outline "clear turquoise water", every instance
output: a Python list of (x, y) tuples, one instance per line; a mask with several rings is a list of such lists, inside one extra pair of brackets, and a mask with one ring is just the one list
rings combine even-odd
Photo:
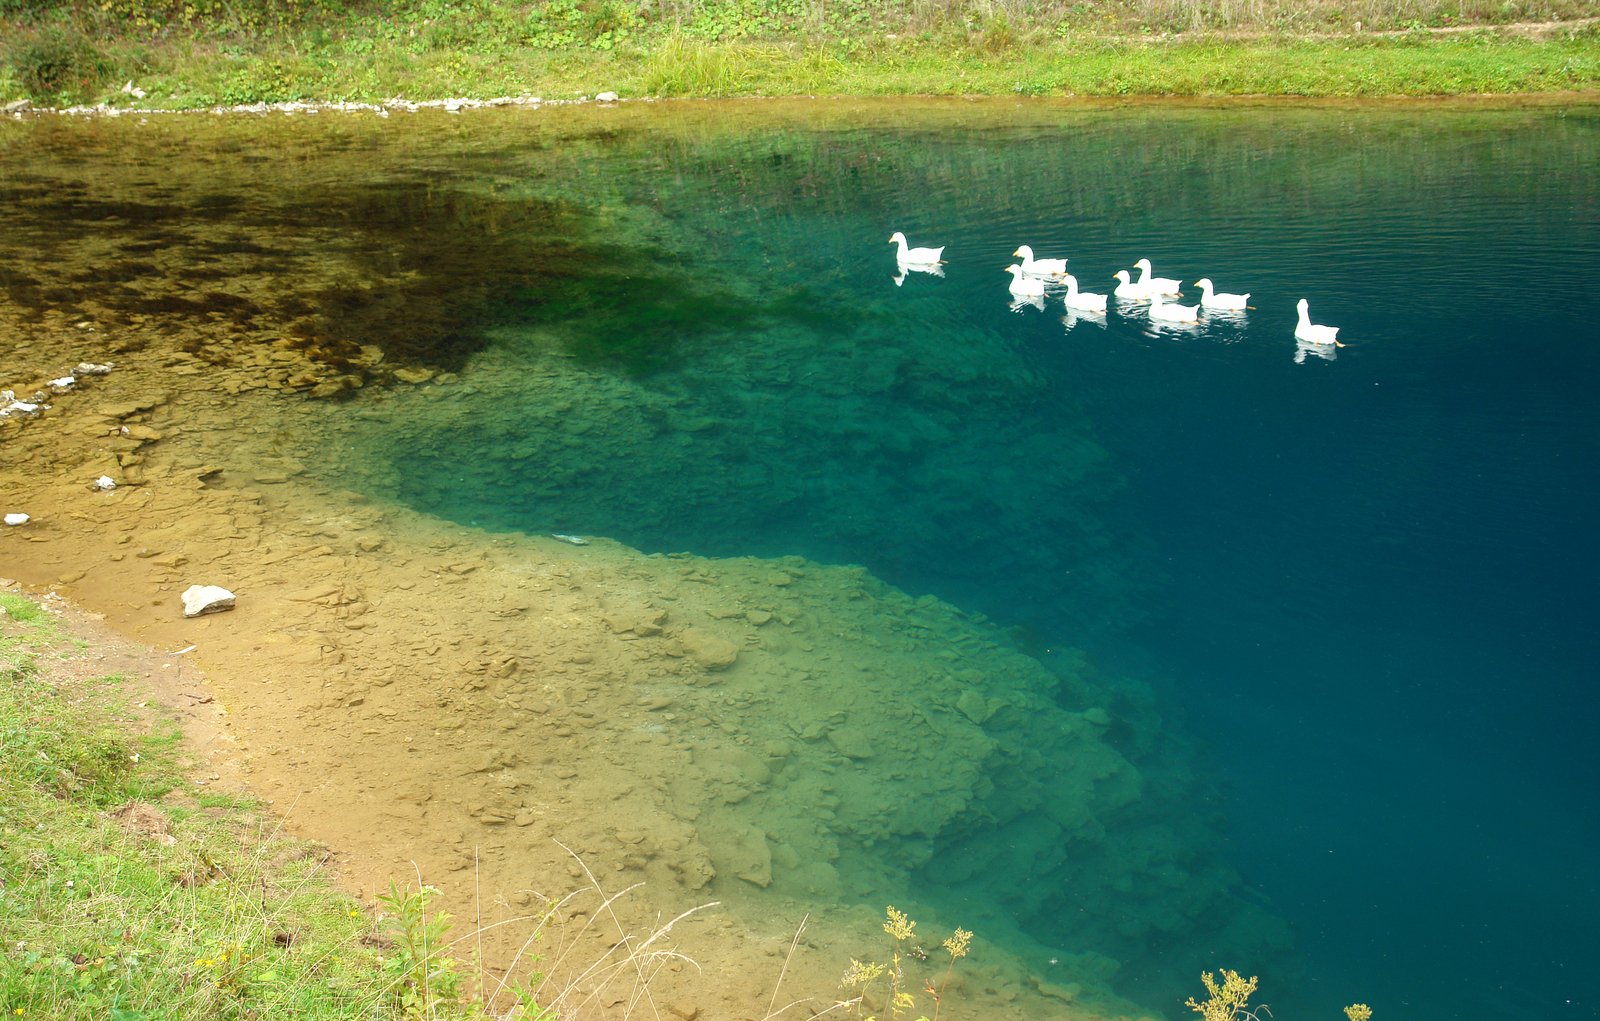
[[(1242, 892), (1293, 926), (1299, 965), (1238, 959), (1240, 945), (1195, 923), (1158, 936), (1147, 897), (1113, 955), (1129, 960), (1118, 988), (1169, 1013), (1200, 967), (1259, 969), (1276, 1017), (1328, 1017), (1362, 999), (1383, 1018), (1600, 1017), (1597, 758), (1600, 546), (1590, 520), (1600, 489), (1599, 331), (1600, 116), (1593, 107), (1505, 110), (1421, 107), (1161, 109), (1003, 104), (630, 108), (591, 123), (556, 111), (445, 121), (230, 124), (202, 145), (187, 127), (134, 145), (133, 199), (110, 204), (29, 167), (124, 159), (128, 139), (53, 128), (1, 148), (18, 217), (0, 282), (17, 305), (93, 299), (142, 314), (188, 314), (234, 285), (172, 278), (189, 305), (142, 289), (168, 246), (258, 261), (267, 275), (320, 245), (416, 288), (371, 294), (349, 279), (307, 296), (256, 287), (219, 308), (330, 347), (345, 338), (455, 371), (454, 379), (391, 401), (366, 395), (339, 406), (340, 482), (487, 529), (608, 535), (647, 551), (803, 556), (865, 566), (885, 580), (990, 616), (1044, 663), (1079, 670), (1067, 647), (1085, 648), (1103, 677), (1134, 676), (1153, 685), (1177, 793), (1162, 794), (1161, 752), (1142, 748), (1148, 802), (1222, 828)], [(1161, 273), (1254, 295), (1245, 320), (1159, 331), (1135, 314), (1066, 325), (1059, 302), (1012, 311), (1002, 269), (1018, 243), (1070, 259), (1086, 289), (1109, 290), (1111, 273), (1146, 255)], [(1083, 919), (1076, 904), (1117, 905), (1118, 892), (1061, 890), (1018, 897), (1019, 924), (1048, 947), (1114, 939), (1122, 918)], [(75, 223), (94, 242), (119, 241), (123, 262), (74, 277), (48, 265)], [(946, 274), (893, 280), (890, 231), (948, 247)], [(1331, 358), (1295, 356), (1294, 300), (1350, 341)], [(214, 192), (148, 169), (175, 157), (203, 167)], [(1135, 820), (1109, 847), (1139, 847)]]
[[(1234, 863), (1262, 899), (1294, 925), (1306, 971), (1266, 996), (1282, 1017), (1335, 1016), (1342, 1003), (1365, 999), (1385, 1017), (1599, 1017), (1596, 757), (1596, 501), (1600, 240), (1599, 124), (1592, 110), (1505, 112), (1259, 109), (1228, 112), (1064, 111), (1053, 125), (927, 124), (897, 113), (853, 129), (774, 131), (657, 151), (646, 130), (602, 149), (621, 204), (652, 207), (679, 230), (664, 250), (643, 250), (567, 316), (535, 285), (503, 305), (499, 371), (561, 350), (601, 377), (620, 374), (663, 400), (644, 429), (631, 408), (600, 395), (553, 420), (541, 411), (457, 428), (406, 461), (421, 474), (409, 498), (430, 511), (492, 527), (603, 534), (651, 551), (783, 554), (865, 564), (884, 578), (1015, 624), (1046, 660), (1053, 642), (1086, 646), (1103, 663), (1152, 678), (1182, 713), (1219, 785)], [(1112, 272), (1148, 255), (1159, 272), (1254, 295), (1245, 321), (1159, 331), (1135, 314), (1064, 325), (1060, 304), (1011, 311), (1001, 270), (1018, 244), (1070, 258), (1085, 287), (1108, 291)], [(947, 244), (946, 276), (893, 280), (887, 233), (898, 228), (916, 244)], [(1296, 357), (1293, 302), (1302, 296), (1350, 342), (1333, 357)]]

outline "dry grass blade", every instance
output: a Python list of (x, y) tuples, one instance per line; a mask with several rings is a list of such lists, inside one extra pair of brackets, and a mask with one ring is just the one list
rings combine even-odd
[[(643, 884), (633, 884), (614, 894), (607, 894), (602, 884), (576, 852), (557, 841), (558, 845), (572, 857), (588, 880), (589, 886), (600, 898), (599, 908), (585, 923), (570, 946), (563, 950), (553, 969), (553, 973), (600, 914), (608, 917), (618, 936), (607, 950), (567, 983), (553, 1002), (564, 1002), (584, 988), (588, 987), (573, 1009), (578, 1010), (596, 1001), (615, 978), (631, 970), (634, 978), (633, 985), (625, 999), (624, 1017), (630, 1017), (641, 1002), (648, 1004), (652, 1014), (660, 1016), (650, 995), (650, 982), (661, 969), (672, 962), (684, 962), (698, 970), (697, 962), (673, 949), (651, 949), (654, 945), (667, 936), (678, 923), (719, 903), (710, 902), (688, 909), (662, 925), (658, 925), (642, 942), (636, 943), (612, 905)], [(618, 960), (617, 951), (625, 949), (626, 953)]]

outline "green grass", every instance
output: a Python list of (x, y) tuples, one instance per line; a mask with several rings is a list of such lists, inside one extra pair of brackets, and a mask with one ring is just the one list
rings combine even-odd
[[(634, 2), (596, 0), (496, 3), (485, 0), (418, 0), (383, 6), (322, 0), (191, 0), (187, 4), (110, 0), (32, 4), (0, 0), (0, 101), (194, 107), (302, 100), (380, 101), (397, 95), (416, 100), (529, 95), (560, 99), (610, 89), (632, 96), (881, 95), (1199, 96), (1262, 95), (1374, 96), (1496, 94), (1594, 90), (1600, 82), (1595, 0), (1478, 4), (1423, 0), (1355, 0), (1339, 5), (1260, 0), (1200, 4), (1189, 0), (1126, 0), (1116, 3), (1038, 4), (1015, 0), (977, 4), (924, 0)], [(1520, 19), (1566, 19), (1535, 36), (1495, 26)], [(129, 81), (147, 93), (142, 102), (120, 90)]]
[(234, 797), (190, 798), (182, 778), (180, 734), (170, 720), (151, 723), (124, 703), (118, 677), (58, 683), (48, 665), (72, 652), (51, 615), (26, 599), (0, 594), (0, 987), (0, 1010), (6, 1017), (85, 1021), (267, 1017), (304, 1019), (480, 1016), (475, 1007), (442, 1000), (418, 1000), (400, 934), (329, 885), (320, 849), (283, 836), (273, 821)]

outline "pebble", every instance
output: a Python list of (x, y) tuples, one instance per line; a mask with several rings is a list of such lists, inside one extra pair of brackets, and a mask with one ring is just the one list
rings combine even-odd
[(30, 520), (30, 516), (25, 513), (16, 512), (4, 514), (4, 524), (8, 526), (18, 526), (26, 523)]

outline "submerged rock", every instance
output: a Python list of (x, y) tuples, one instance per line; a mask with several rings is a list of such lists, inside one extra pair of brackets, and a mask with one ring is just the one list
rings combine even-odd
[(185, 617), (194, 617), (205, 614), (234, 608), (236, 599), (235, 594), (228, 590), (219, 586), (203, 585), (192, 585), (181, 594)]
[(17, 526), (27, 523), (30, 519), (29, 514), (18, 512), (4, 514), (4, 524), (11, 526)]
[(733, 642), (700, 628), (690, 627), (683, 630), (678, 636), (685, 655), (700, 667), (708, 671), (724, 670), (734, 664), (738, 655), (738, 648)]

